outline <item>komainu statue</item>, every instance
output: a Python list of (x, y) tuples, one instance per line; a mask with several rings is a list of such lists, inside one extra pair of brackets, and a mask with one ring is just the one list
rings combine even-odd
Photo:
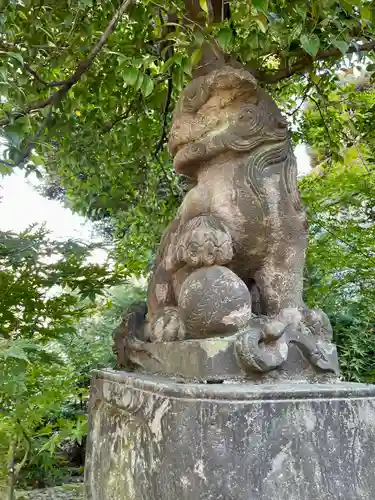
[(182, 343), (186, 341), (230, 337), (233, 352), (239, 366), (244, 374), (265, 374), (284, 365), (292, 346), (316, 373), (337, 373), (337, 351), (331, 343), (332, 332), (328, 318), (321, 310), (310, 310), (303, 302), (303, 271), (307, 241), (307, 221), (298, 193), (296, 161), (292, 149), (286, 121), (272, 99), (246, 70), (225, 65), (191, 81), (183, 92), (176, 107), (169, 139), (169, 148), (174, 157), (175, 171), (194, 180), (195, 186), (186, 195), (175, 218), (165, 232), (158, 251), (155, 268), (149, 284), (147, 319), (138, 330), (131, 328), (127, 348), (136, 352), (147, 351), (150, 343)]

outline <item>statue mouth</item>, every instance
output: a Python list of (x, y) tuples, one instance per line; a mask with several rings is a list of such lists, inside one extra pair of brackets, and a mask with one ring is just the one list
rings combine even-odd
[(206, 161), (227, 151), (240, 152), (249, 152), (262, 144), (267, 143), (284, 142), (288, 136), (288, 129), (286, 120), (275, 117), (271, 117), (265, 121), (257, 109), (256, 112), (257, 118), (251, 121), (241, 120), (243, 114), (237, 115), (237, 119), (228, 124), (223, 121), (212, 129), (208, 130), (206, 126), (204, 134), (197, 126), (197, 129), (189, 128), (189, 134), (182, 135), (182, 130), (178, 130), (178, 135), (182, 138), (178, 142), (179, 137), (170, 137), (169, 144), (169, 149), (174, 158), (174, 165), (178, 173), (184, 173), (184, 167), (198, 161)]
[(214, 116), (209, 106), (205, 111), (201, 110), (194, 114), (187, 113), (180, 116), (177, 122), (170, 132), (168, 147), (173, 156), (181, 155), (181, 151), (191, 146), (191, 153), (198, 150), (202, 144), (209, 145), (209, 149), (216, 148), (215, 144), (222, 144), (227, 142), (228, 137), (231, 143), (236, 137), (239, 142), (253, 142), (253, 138), (258, 142), (262, 137), (266, 140), (284, 140), (287, 134), (288, 126), (286, 119), (280, 114), (275, 116), (261, 106), (252, 103), (240, 105), (232, 103), (231, 107), (222, 109)]

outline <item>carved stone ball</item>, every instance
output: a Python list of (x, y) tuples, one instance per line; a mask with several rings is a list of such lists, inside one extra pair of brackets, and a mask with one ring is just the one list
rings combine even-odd
[(245, 284), (237, 275), (227, 268), (222, 266), (214, 266), (210, 267), (203, 267), (191, 273), (184, 282), (181, 288), (178, 301), (179, 311), (185, 325), (187, 333), (187, 338), (205, 338), (221, 335), (230, 335), (247, 325), (251, 317), (251, 295)]

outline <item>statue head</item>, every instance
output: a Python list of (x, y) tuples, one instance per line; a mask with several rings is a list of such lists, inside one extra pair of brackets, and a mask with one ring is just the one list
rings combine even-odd
[(234, 154), (250, 151), (260, 144), (269, 141), (285, 141), (288, 137), (286, 120), (271, 98), (258, 84), (255, 78), (246, 70), (234, 68), (230, 66), (224, 66), (207, 75), (199, 77), (190, 83), (182, 94), (176, 107), (169, 139), (169, 148), (174, 157), (174, 165), (177, 172), (194, 178), (201, 165), (221, 153), (231, 150)]

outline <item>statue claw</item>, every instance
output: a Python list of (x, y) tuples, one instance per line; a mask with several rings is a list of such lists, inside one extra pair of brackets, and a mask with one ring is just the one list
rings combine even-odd
[(310, 309), (306, 307), (301, 310), (303, 324), (310, 330), (314, 337), (330, 341), (333, 335), (332, 328), (328, 316), (320, 309)]
[(185, 326), (176, 307), (165, 307), (152, 323), (150, 337), (151, 342), (164, 342), (182, 340), (185, 338), (186, 332)]

